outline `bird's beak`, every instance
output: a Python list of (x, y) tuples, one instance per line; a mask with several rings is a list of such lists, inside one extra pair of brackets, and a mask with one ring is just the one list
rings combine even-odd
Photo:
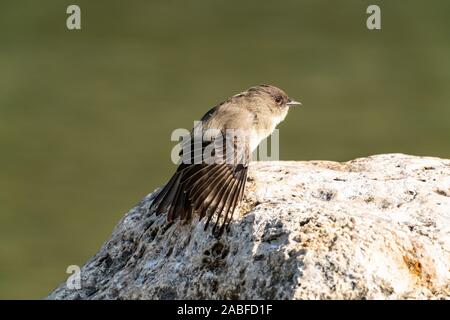
[(302, 104), (303, 103), (290, 99), (289, 99), (286, 105), (289, 107), (301, 106)]

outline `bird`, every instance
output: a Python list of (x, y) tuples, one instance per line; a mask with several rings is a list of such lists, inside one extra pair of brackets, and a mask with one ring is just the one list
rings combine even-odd
[(154, 199), (149, 209), (157, 215), (166, 213), (168, 224), (177, 219), (187, 223), (197, 214), (200, 222), (205, 217), (204, 231), (213, 222), (212, 234), (219, 236), (223, 235), (224, 230), (228, 230), (235, 211), (243, 198), (251, 155), (261, 141), (268, 137), (275, 129), (277, 125), (285, 119), (291, 107), (303, 105), (292, 99), (281, 89), (273, 85), (261, 84), (250, 88), (238, 94), (232, 96), (210, 109), (193, 128), (187, 136), (183, 138), (181, 145), (180, 162), (175, 173)]

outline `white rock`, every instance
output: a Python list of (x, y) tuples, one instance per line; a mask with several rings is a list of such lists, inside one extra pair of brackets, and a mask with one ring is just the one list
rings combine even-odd
[(203, 223), (194, 222), (183, 225), (178, 222), (168, 226), (163, 216), (157, 217), (148, 214), (148, 208), (155, 193), (150, 194), (126, 215), (100, 250), (82, 269), (82, 290), (68, 290), (64, 283), (49, 295), (49, 299), (257, 299), (450, 299), (450, 160), (394, 154), (387, 154), (358, 159), (345, 163), (322, 161), (300, 162), (261, 162), (252, 164), (244, 201), (232, 224), (230, 232), (218, 240), (203, 230)]

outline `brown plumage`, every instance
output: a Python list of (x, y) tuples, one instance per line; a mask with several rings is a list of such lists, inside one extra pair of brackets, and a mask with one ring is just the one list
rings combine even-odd
[[(289, 107), (301, 104), (290, 99), (281, 89), (268, 85), (260, 85), (251, 88), (246, 91), (231, 97), (208, 111), (202, 118), (200, 123), (192, 130), (188, 140), (184, 140), (183, 148), (180, 154), (182, 161), (174, 175), (154, 199), (151, 208), (156, 214), (167, 213), (167, 220), (171, 222), (178, 218), (183, 221), (190, 221), (195, 213), (201, 219), (206, 218), (205, 231), (211, 223), (213, 234), (220, 235), (228, 228), (236, 208), (243, 198), (248, 168), (252, 153), (257, 147), (260, 142), (272, 133), (278, 123), (282, 121), (287, 114)], [(195, 138), (199, 139), (200, 143), (195, 142)]]

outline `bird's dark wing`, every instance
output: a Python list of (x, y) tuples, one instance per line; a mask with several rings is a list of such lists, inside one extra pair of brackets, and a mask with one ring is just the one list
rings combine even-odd
[[(154, 200), (151, 208), (157, 214), (167, 212), (167, 220), (170, 222), (178, 218), (184, 221), (190, 220), (194, 213), (198, 214), (200, 220), (206, 218), (205, 229), (213, 222), (213, 233), (220, 235), (229, 224), (236, 208), (242, 199), (247, 175), (249, 157), (247, 146), (238, 145), (238, 142), (233, 138), (231, 145), (229, 139), (222, 148), (213, 152), (214, 163), (199, 162), (194, 156), (195, 152), (194, 145), (187, 153), (189, 159), (198, 161), (190, 164), (181, 163), (176, 172)], [(235, 158), (230, 161), (230, 155), (227, 151), (227, 146), (233, 146), (234, 150), (246, 150), (240, 154), (236, 152), (232, 154)], [(203, 141), (201, 145), (197, 145), (197, 150), (204, 151), (214, 141)], [(219, 157), (223, 161), (216, 161)]]

